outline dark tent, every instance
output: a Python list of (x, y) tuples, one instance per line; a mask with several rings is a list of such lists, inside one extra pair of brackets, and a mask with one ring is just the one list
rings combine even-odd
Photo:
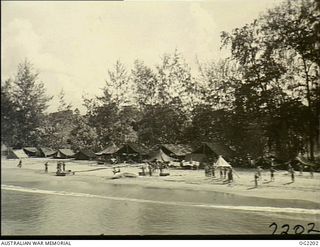
[(82, 149), (75, 154), (75, 159), (78, 160), (92, 160), (96, 158), (96, 154), (92, 151), (88, 149)]
[(233, 158), (235, 156), (233, 151), (228, 147), (226, 145), (215, 143), (203, 142), (200, 147), (193, 152), (193, 153), (198, 154), (204, 154), (209, 158), (216, 158), (216, 159), (220, 156), (218, 155), (222, 155), (224, 158), (229, 159)]
[(35, 157), (40, 156), (40, 153), (38, 149), (34, 147), (26, 147), (22, 149), (24, 150), (24, 152), (30, 157)]
[(57, 152), (55, 157), (58, 158), (65, 159), (69, 158), (73, 158), (75, 155), (75, 153), (70, 149), (58, 149), (58, 152)]
[(186, 155), (191, 153), (192, 152), (192, 148), (190, 146), (181, 144), (161, 144), (160, 147), (163, 152), (167, 155), (173, 158), (182, 160), (183, 159), (184, 159)]
[(50, 148), (42, 147), (40, 148), (39, 149), (40, 157), (52, 157), (56, 155), (57, 151)]
[(10, 149), (8, 149), (8, 152), (7, 159), (17, 159), (28, 158), (27, 154), (25, 153), (23, 149), (16, 150)]
[(157, 160), (157, 161), (168, 162), (173, 161), (175, 160), (171, 157), (167, 155), (160, 149), (156, 151), (154, 152), (153, 152), (149, 155), (150, 157), (148, 160), (152, 161)]
[(119, 149), (115, 154), (120, 157), (121, 160), (130, 161), (142, 161), (142, 159), (144, 159), (148, 156), (148, 152), (146, 148), (143, 145), (135, 143), (128, 143), (123, 145), (119, 148)]

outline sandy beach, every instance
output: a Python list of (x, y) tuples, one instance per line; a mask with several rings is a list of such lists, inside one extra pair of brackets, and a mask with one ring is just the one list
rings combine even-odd
[[(189, 190), (210, 191), (220, 192), (252, 197), (281, 199), (300, 200), (320, 203), (320, 173), (314, 173), (313, 179), (308, 172), (304, 172), (302, 176), (297, 171), (294, 184), (291, 182), (291, 178), (286, 171), (282, 170), (275, 172), (275, 182), (270, 182), (270, 174), (268, 170), (264, 170), (258, 188), (254, 188), (254, 170), (235, 168), (234, 182), (230, 185), (218, 178), (205, 177), (204, 170), (192, 170), (168, 169), (165, 171), (170, 173), (170, 176), (160, 177), (157, 171), (152, 177), (148, 176), (140, 176), (136, 178), (129, 178), (113, 179), (112, 165), (98, 165), (96, 161), (63, 160), (66, 162), (66, 170), (71, 170), (75, 172), (75, 176), (69, 176), (62, 178), (69, 180), (80, 180), (87, 181), (91, 180), (100, 181), (104, 183), (128, 185), (134, 185), (157, 188), (164, 188)], [(6, 171), (11, 172), (18, 170), (19, 175), (23, 170), (33, 171), (49, 178), (55, 175), (57, 160), (41, 158), (29, 158), (23, 160), (23, 168), (17, 168), (18, 160), (1, 160), (2, 172), (2, 177), (5, 177)], [(137, 174), (141, 171), (141, 164), (130, 165), (126, 164), (119, 164), (121, 172), (127, 172)], [(49, 172), (44, 174), (44, 163), (49, 161)]]

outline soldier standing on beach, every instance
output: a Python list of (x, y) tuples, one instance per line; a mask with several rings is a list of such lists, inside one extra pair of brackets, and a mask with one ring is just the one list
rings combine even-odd
[(141, 167), (142, 171), (142, 176), (145, 176), (146, 175), (145, 170), (145, 166), (144, 165)]
[(45, 167), (45, 173), (48, 173), (48, 163), (47, 161), (44, 165)]
[(225, 180), (227, 173), (227, 169), (225, 168), (223, 168), (223, 177)]
[(271, 181), (275, 181), (274, 174), (275, 170), (273, 166), (271, 166), (270, 171)]
[(310, 166), (310, 174), (312, 179), (314, 175), (313, 174), (314, 170), (312, 166)]
[(208, 173), (210, 173), (210, 168), (207, 163), (206, 165), (205, 163), (204, 170), (206, 178), (207, 177), (212, 175)]
[(260, 181), (262, 178), (262, 170), (261, 166), (258, 166), (257, 169), (257, 173), (259, 177)]
[(65, 162), (62, 163), (63, 171), (65, 171), (65, 165), (66, 167)]
[(228, 182), (230, 185), (232, 181), (233, 183), (233, 171), (231, 167), (228, 172)]
[(58, 162), (57, 165), (57, 173), (61, 173), (61, 162)]
[(302, 177), (303, 174), (303, 165), (301, 163), (299, 166), (299, 172)]
[(224, 178), (223, 177), (223, 172), (221, 167), (220, 169), (220, 179)]
[(22, 160), (20, 159), (18, 164), (17, 167), (21, 168), (22, 166)]
[(149, 163), (148, 165), (149, 175), (152, 176), (153, 168)]
[(215, 177), (215, 168), (212, 164), (210, 168), (212, 177)]
[(257, 171), (254, 176), (255, 185), (256, 189), (258, 186), (258, 182), (259, 176)]
[(290, 172), (291, 174), (292, 184), (295, 180), (295, 172), (293, 168), (291, 168)]

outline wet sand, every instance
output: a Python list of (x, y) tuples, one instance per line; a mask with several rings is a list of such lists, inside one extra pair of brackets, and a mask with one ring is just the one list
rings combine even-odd
[[(65, 160), (66, 164), (66, 170), (71, 170), (75, 172), (75, 176), (68, 176), (62, 179), (77, 180), (102, 180), (107, 183), (113, 184), (132, 185), (136, 185), (148, 187), (207, 191), (211, 191), (227, 193), (252, 197), (298, 200), (320, 203), (320, 173), (314, 173), (313, 179), (308, 172), (304, 172), (302, 176), (296, 171), (295, 182), (291, 183), (291, 177), (286, 171), (280, 170), (275, 173), (275, 182), (270, 182), (270, 174), (268, 170), (262, 171), (262, 178), (257, 189), (254, 186), (254, 176), (255, 170), (235, 168), (235, 170), (238, 175), (234, 174), (234, 182), (230, 185), (218, 177), (218, 178), (205, 177), (204, 170), (194, 170), (166, 169), (165, 172), (169, 172), (171, 176), (160, 177), (158, 171), (152, 176), (140, 176), (136, 178), (129, 178), (113, 179), (112, 165), (98, 165), (96, 161), (87, 161)], [(48, 177), (55, 175), (57, 160), (41, 158), (29, 158), (23, 160), (23, 168), (17, 168), (18, 160), (1, 160), (2, 172), (2, 177), (5, 177), (6, 171), (11, 173), (20, 169), (19, 174), (24, 170), (30, 170)], [(141, 171), (139, 164), (131, 165), (119, 164), (121, 172), (127, 172), (137, 174)], [(49, 171), (46, 175), (44, 172), (44, 163), (49, 161)]]

